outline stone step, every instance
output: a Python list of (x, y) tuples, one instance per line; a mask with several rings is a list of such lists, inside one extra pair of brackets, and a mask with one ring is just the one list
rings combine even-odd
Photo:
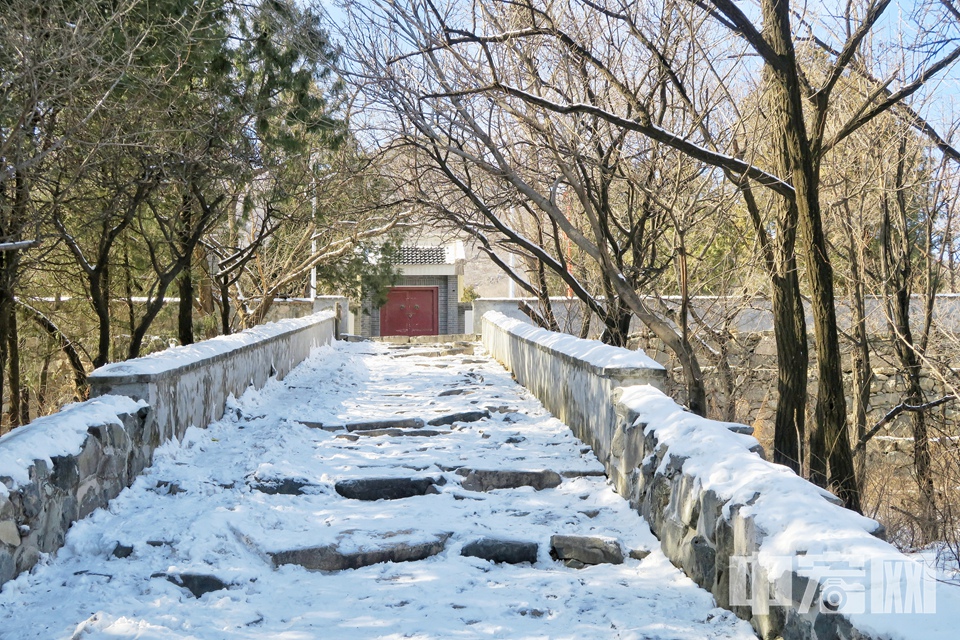
[(312, 486), (309, 482), (302, 480), (290, 478), (284, 478), (282, 479), (268, 479), (250, 483), (250, 488), (269, 495), (303, 495), (303, 487)]
[(424, 421), (420, 418), (406, 418), (389, 418), (370, 421), (364, 421), (345, 423), (326, 423), (301, 420), (297, 421), (310, 428), (314, 428), (329, 431), (346, 431), (351, 433), (361, 431), (370, 431), (386, 429), (419, 429), (425, 426)]
[(446, 480), (442, 476), (438, 478), (430, 477), (411, 478), (404, 477), (361, 478), (342, 480), (335, 484), (335, 491), (344, 498), (366, 501), (406, 499), (412, 497), (440, 493), (436, 487), (445, 484)]
[(430, 426), (440, 426), (451, 425), (458, 422), (475, 422), (490, 417), (489, 411), (485, 410), (475, 410), (450, 414), (432, 419), (426, 423)]
[(199, 598), (204, 594), (225, 589), (230, 586), (222, 580), (214, 575), (190, 573), (183, 573), (179, 574), (155, 574), (155, 577), (164, 577), (170, 582), (189, 591), (195, 598)]
[[(393, 543), (388, 543), (376, 548), (350, 551), (342, 551), (334, 544), (268, 553), (276, 567), (288, 564), (296, 564), (309, 570), (332, 571), (339, 571), (347, 569), (355, 569), (385, 562), (407, 562), (423, 560), (441, 553), (451, 533), (436, 534), (431, 540), (416, 542), (404, 541)], [(394, 534), (383, 534), (386, 538)]]
[(489, 470), (460, 468), (455, 472), (465, 478), (460, 483), (464, 489), (483, 492), (501, 489), (509, 489), (529, 486), (538, 491), (559, 486), (562, 481), (561, 477), (558, 473), (548, 470), (525, 471), (507, 470)]
[(446, 430), (408, 429), (392, 429), (380, 429), (365, 431), (359, 431), (355, 433), (340, 434), (335, 437), (338, 439), (342, 439), (354, 442), (364, 437), (378, 437), (382, 436), (397, 437), (431, 437), (449, 434), (452, 432)]
[(471, 389), (459, 388), (454, 389), (446, 390), (439, 393), (437, 397), (445, 397), (463, 395), (475, 393), (475, 390)]
[(461, 555), (467, 557), (475, 557), (498, 563), (518, 564), (523, 562), (536, 563), (539, 547), (537, 543), (493, 538), (482, 538), (464, 545), (461, 551)]
[(622, 564), (624, 560), (623, 551), (619, 542), (613, 538), (598, 536), (552, 535), (550, 541), (552, 558), (562, 560), (568, 566), (579, 568), (587, 565), (608, 564)]

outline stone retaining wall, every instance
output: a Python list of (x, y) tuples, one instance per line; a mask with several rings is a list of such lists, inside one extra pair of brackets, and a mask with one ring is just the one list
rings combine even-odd
[(203, 426), (219, 419), (222, 415), (227, 398), (231, 395), (239, 396), (250, 386), (261, 387), (271, 375), (282, 377), (309, 355), (312, 348), (328, 343), (334, 339), (335, 323), (334, 312), (329, 310), (301, 318), (289, 319), (263, 325), (232, 335), (219, 337), (188, 346), (178, 347), (145, 357), (106, 365), (95, 371), (88, 377), (91, 398), (107, 394), (126, 396), (147, 402), (153, 409), (162, 442), (174, 437), (180, 438), (190, 425)]
[[(514, 374), (518, 381), (535, 394), (554, 415), (571, 427), (579, 438), (592, 446), (599, 456), (614, 447), (614, 428), (617, 422), (615, 408), (609, 399), (617, 387), (635, 384), (650, 384), (662, 389), (666, 379), (666, 370), (641, 352), (622, 350), (593, 341), (579, 340), (570, 336), (540, 329), (492, 310), (482, 317), (482, 341), (488, 352)], [(592, 365), (584, 357), (598, 359), (606, 354), (621, 357), (621, 361), (602, 366)], [(569, 355), (563, 347), (584, 343), (587, 350), (579, 357)]]
[(99, 399), (72, 405), (58, 413), (35, 421), (0, 438), (0, 585), (33, 567), (43, 554), (53, 553), (63, 545), (67, 529), (75, 521), (104, 506), (130, 484), (150, 462), (159, 439), (152, 413), (145, 403), (118, 396), (105, 396)]
[[(882, 540), (878, 523), (838, 506), (836, 498), (781, 466), (766, 462), (750, 427), (699, 418), (680, 407), (654, 385), (638, 385), (639, 371), (615, 385), (596, 382), (599, 358), (586, 363), (579, 354), (589, 354), (597, 344), (537, 329), (492, 311), (482, 318), (484, 347), (595, 451), (617, 490), (645, 517), (667, 557), (702, 587), (712, 592), (719, 605), (750, 621), (762, 638), (820, 639), (849, 638), (953, 638), (960, 625), (960, 599), (949, 589), (937, 589), (933, 574)], [(842, 594), (862, 599), (831, 612), (830, 595), (838, 583), (850, 590)], [(897, 609), (938, 612), (935, 617), (920, 613), (890, 615)]]
[(228, 396), (239, 396), (251, 385), (261, 387), (272, 374), (281, 377), (309, 355), (312, 349), (332, 341), (335, 328), (334, 312), (324, 311), (315, 315), (268, 324), (231, 336), (226, 336), (128, 361), (109, 365), (90, 374), (92, 400), (68, 406), (56, 414), (39, 419), (0, 438), (0, 585), (34, 566), (43, 555), (60, 549), (71, 524), (112, 500), (152, 462), (155, 449), (170, 438), (181, 438), (190, 425), (203, 426), (221, 417)]

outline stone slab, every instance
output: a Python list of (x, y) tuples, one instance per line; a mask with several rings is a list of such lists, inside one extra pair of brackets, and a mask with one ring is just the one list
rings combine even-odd
[(385, 477), (381, 478), (358, 478), (339, 481), (335, 485), (335, 491), (344, 498), (367, 501), (404, 499), (438, 492), (435, 486), (444, 484), (443, 478), (424, 477), (416, 478), (394, 477)]
[(461, 552), (462, 556), (479, 558), (498, 563), (518, 564), (523, 562), (536, 563), (539, 545), (535, 542), (529, 542), (513, 540), (492, 538), (482, 538), (463, 545)]
[(489, 411), (485, 410), (476, 410), (451, 414), (435, 418), (426, 423), (430, 426), (440, 426), (451, 425), (458, 422), (475, 422), (490, 417)]
[(596, 536), (555, 535), (551, 537), (551, 556), (561, 560), (572, 560), (586, 565), (609, 564), (622, 564), (624, 560), (623, 552), (619, 542), (612, 538)]
[(330, 571), (338, 571), (363, 567), (386, 562), (408, 562), (426, 559), (442, 552), (450, 535), (444, 532), (425, 542), (400, 542), (375, 548), (356, 551), (341, 551), (337, 545), (328, 545), (277, 552), (269, 554), (275, 566), (279, 567), (286, 564), (295, 564), (309, 570)]
[(486, 470), (461, 468), (457, 470), (458, 474), (465, 477), (460, 483), (464, 489), (483, 492), (500, 489), (509, 489), (529, 486), (539, 490), (558, 487), (563, 480), (558, 473), (549, 470), (527, 471), (505, 470)]

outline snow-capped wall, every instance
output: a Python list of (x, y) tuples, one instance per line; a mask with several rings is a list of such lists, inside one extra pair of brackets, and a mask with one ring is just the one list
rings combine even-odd
[(608, 365), (626, 361), (634, 352), (589, 346), (598, 344), (540, 330), (495, 312), (488, 312), (482, 320), (484, 347), (584, 441), (592, 446), (617, 490), (641, 512), (661, 542), (663, 552), (693, 580), (713, 593), (718, 604), (749, 620), (763, 638), (889, 638), (955, 638), (960, 624), (960, 600), (951, 588), (937, 589), (934, 574), (883, 541), (878, 523), (838, 506), (834, 497), (781, 466), (766, 462), (750, 427), (708, 420), (694, 415), (636, 375), (612, 387), (592, 380)]
[(331, 309), (300, 318), (292, 318), (258, 326), (233, 335), (222, 336), (187, 346), (177, 347), (136, 359), (109, 364), (94, 371), (88, 378), (92, 397), (108, 394), (121, 395), (144, 400), (153, 408), (161, 442), (174, 437), (180, 438), (190, 425), (203, 426), (222, 417), (226, 399), (231, 395), (239, 397), (248, 386), (261, 387), (272, 374), (282, 377), (307, 356), (312, 349), (334, 340), (335, 314)]
[(153, 421), (146, 403), (119, 396), (104, 396), (97, 399), (67, 406), (60, 412), (37, 420), (0, 437), (0, 584), (33, 567), (44, 553), (53, 553), (62, 546), (67, 529), (75, 521), (104, 506), (134, 480), (151, 459), (156, 435)]
[(72, 405), (0, 437), (0, 585), (34, 566), (42, 555), (59, 549), (71, 524), (112, 500), (152, 462), (154, 449), (173, 437), (180, 438), (190, 425), (203, 426), (221, 417), (228, 396), (240, 396), (250, 385), (261, 387), (271, 375), (282, 376), (308, 356), (313, 348), (329, 343), (334, 337), (334, 311), (326, 311), (306, 317), (266, 324), (247, 331), (100, 368), (89, 376), (92, 400)]
[(566, 334), (549, 332), (496, 311), (488, 311), (481, 319), (482, 342), (489, 353), (514, 374), (519, 382), (533, 392), (550, 411), (574, 430), (578, 437), (592, 446), (602, 462), (608, 464), (602, 452), (609, 452), (614, 445), (616, 418), (615, 406), (608, 400), (616, 387), (646, 383), (662, 389), (666, 379), (666, 369), (643, 353), (608, 346), (597, 341), (580, 339)]

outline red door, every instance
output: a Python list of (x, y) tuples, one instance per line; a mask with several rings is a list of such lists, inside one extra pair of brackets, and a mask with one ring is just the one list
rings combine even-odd
[(387, 302), (380, 310), (381, 336), (400, 335), (414, 336), (423, 335), (438, 335), (438, 287), (395, 287), (389, 290)]

